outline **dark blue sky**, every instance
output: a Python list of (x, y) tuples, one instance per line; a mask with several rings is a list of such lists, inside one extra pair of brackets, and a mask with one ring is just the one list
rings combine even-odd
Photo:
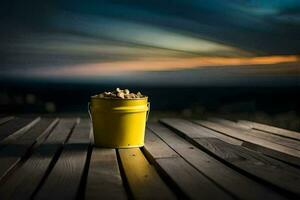
[[(300, 1), (294, 0), (212, 0), (208, 1), (194, 0), (184, 0), (168, 1), (156, 0), (150, 1), (98, 0), (88, 1), (66, 0), (57, 1), (19, 0), (3, 0), (0, 6), (1, 19), (0, 76), (4, 77), (43, 78), (74, 78), (87, 81), (92, 80), (111, 82), (116, 80), (131, 81), (138, 75), (137, 81), (148, 83), (155, 79), (157, 84), (169, 84), (174, 74), (187, 80), (182, 83), (195, 84), (203, 84), (198, 78), (209, 80), (207, 84), (216, 84), (229, 83), (234, 84), (245, 83), (248, 78), (256, 76), (253, 80), (274, 80), (281, 75), (281, 79), (291, 79), (293, 84), (299, 84), (300, 71), (297, 57), (300, 51)], [(234, 66), (220, 69), (220, 66), (229, 66), (232, 62)], [(263, 57), (269, 57), (268, 61), (256, 58)], [(291, 65), (278, 64), (282, 62), (292, 63)], [(246, 68), (239, 65), (251, 65)], [(145, 77), (143, 81), (140, 76)]]

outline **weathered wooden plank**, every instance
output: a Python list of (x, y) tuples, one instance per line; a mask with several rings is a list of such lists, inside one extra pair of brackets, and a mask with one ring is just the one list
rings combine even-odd
[(208, 139), (194, 139), (196, 143), (218, 157), (250, 175), (269, 183), (280, 188), (285, 191), (288, 191), (296, 195), (300, 195), (300, 172), (299, 170), (288, 165), (271, 158), (265, 156), (261, 154), (244, 148), (240, 146), (235, 146), (216, 139), (206, 138)]
[[(193, 123), (186, 120), (180, 119), (171, 118), (173, 119), (162, 119), (159, 121), (171, 128), (173, 127), (180, 130), (188, 133), (189, 137), (194, 138), (219, 138), (224, 141), (229, 143), (237, 145), (241, 145), (242, 143), (242, 141), (219, 133)], [(172, 126), (169, 125), (172, 124)]]
[(243, 120), (239, 120), (238, 123), (239, 124), (250, 127), (250, 128), (260, 130), (273, 134), (281, 136), (298, 140), (300, 140), (300, 133), (295, 131), (292, 131), (268, 125), (254, 122)]
[(91, 143), (90, 139), (91, 125), (90, 120), (86, 119), (80, 119), (80, 122), (78, 123), (73, 131), (73, 132), (66, 144), (68, 145), (73, 144), (85, 144), (90, 145)]
[(127, 199), (127, 197), (122, 181), (118, 165), (116, 151), (115, 149), (106, 149), (98, 148), (94, 147), (92, 151), (89, 167), (88, 175), (85, 193), (85, 200), (95, 200), (100, 198), (103, 199), (117, 199), (115, 200), (123, 199)]
[(172, 149), (161, 139), (151, 131), (148, 130), (146, 133), (145, 144), (144, 148), (147, 154), (151, 159), (154, 163), (157, 168), (171, 180), (173, 184), (177, 186), (179, 190), (183, 193), (183, 198), (196, 199), (233, 199), (230, 195), (221, 189), (214, 183), (198, 171), (188, 163), (178, 154)]
[(64, 200), (71, 199), (75, 199), (78, 193), (79, 188), (80, 184), (87, 158), (88, 149), (90, 144), (90, 140), (89, 136), (90, 132), (90, 122), (87, 120), (82, 120), (75, 128), (71, 136), (67, 142), (59, 158), (45, 181), (42, 185), (40, 189), (35, 196), (34, 199), (60, 199)]
[[(47, 171), (51, 168), (50, 166), (53, 159), (60, 149), (70, 133), (75, 123), (75, 119), (62, 119), (54, 129), (48, 138), (40, 146), (36, 148), (31, 157), (12, 174), (8, 178), (0, 187), (0, 200), (11, 199), (30, 199), (37, 188), (47, 174)], [(53, 194), (49, 194), (50, 196)]]
[[(179, 154), (188, 162), (197, 169), (211, 179), (221, 187), (239, 199), (259, 199), (267, 197), (273, 199), (282, 199), (283, 197), (266, 187), (239, 173), (221, 162), (217, 160), (205, 153), (176, 134), (170, 130), (163, 126), (158, 124), (153, 124), (148, 126), (163, 140), (173, 149)], [(217, 138), (209, 138), (213, 139), (217, 140)]]
[(255, 144), (247, 142), (243, 142), (242, 146), (249, 149), (259, 152), (260, 152), (268, 156), (284, 162), (293, 166), (300, 168), (300, 159), (296, 157), (289, 155), (286, 154), (278, 151), (275, 151), (273, 150), (260, 145)]
[[(300, 167), (300, 159), (296, 157), (277, 151), (275, 151), (271, 149), (259, 145), (244, 141), (242, 145), (242, 146), (256, 151), (261, 152), (266, 155), (270, 156), (270, 157), (278, 159), (287, 163), (294, 166)], [(242, 124), (233, 122), (228, 120), (218, 119), (214, 118), (213, 121), (229, 126), (236, 128), (238, 127), (246, 130), (249, 131), (253, 132), (252, 134), (260, 135), (261, 131), (254, 129), (252, 129), (248, 126), (243, 123)]]
[(45, 144), (60, 144), (58, 145), (64, 144), (67, 138), (70, 134), (75, 125), (79, 123), (79, 119), (71, 118), (63, 118), (65, 119), (61, 119), (58, 125), (59, 126), (56, 126), (54, 131), (50, 135), (44, 143)]
[(238, 123), (234, 121), (227, 120), (225, 119), (217, 118), (213, 117), (215, 118), (209, 118), (208, 121), (210, 121), (223, 124), (229, 126), (231, 126), (237, 128), (241, 128), (247, 130), (251, 130), (251, 128), (250, 127), (240, 123)]
[(0, 125), (5, 123), (9, 121), (10, 120), (14, 119), (14, 116), (8, 116), (6, 117), (1, 117), (0, 120)]
[(281, 136), (272, 134), (258, 130), (249, 129), (245, 129), (245, 127), (235, 122), (232, 122), (232, 121), (215, 118), (213, 118), (213, 121), (217, 122), (222, 124), (233, 128), (238, 131), (245, 131), (255, 137), (261, 138), (265, 140), (291, 148), (298, 150), (300, 150), (300, 141), (295, 140), (290, 138), (282, 137)]
[(243, 129), (238, 129), (220, 124), (212, 122), (206, 121), (195, 121), (201, 125), (219, 132), (225, 134), (243, 141), (246, 142), (261, 146), (277, 151), (290, 155), (295, 157), (300, 158), (300, 151), (272, 142), (256, 137), (246, 131), (241, 130)]
[(1, 141), (0, 145), (3, 145), (3, 143), (6, 143), (18, 137), (23, 134), (35, 125), (40, 119), (40, 117), (34, 118), (29, 118), (31, 117), (27, 118), (14, 118), (14, 119), (9, 121), (1, 126), (0, 127), (0, 141)]
[(290, 138), (282, 137), (278, 135), (269, 134), (269, 133), (258, 130), (253, 130), (249, 131), (249, 133), (255, 136), (275, 143), (278, 144), (291, 148), (295, 149), (299, 151), (300, 151), (300, 141), (295, 140)]
[(184, 199), (187, 197), (189, 199), (235, 199), (228, 193), (227, 193), (212, 182), (203, 175), (183, 159), (179, 157), (175, 158), (160, 158), (156, 160), (157, 163), (163, 172), (169, 176), (186, 196), (182, 198)]
[(76, 145), (66, 145), (63, 151), (54, 167), (46, 181), (38, 192), (34, 199), (73, 199), (77, 196), (81, 179), (83, 173), (86, 160), (87, 152), (88, 148), (86, 145), (78, 144)]
[(157, 159), (158, 158), (166, 158), (177, 157), (181, 157), (173, 150), (163, 141), (154, 134), (153, 133), (152, 131), (147, 128), (146, 127), (145, 136), (145, 147), (144, 145), (145, 150), (149, 152), (153, 158)]
[(50, 132), (57, 122), (59, 120), (49, 119), (41, 119), (34, 127), (18, 138), (12, 143), (6, 146), (2, 149), (0, 151), (0, 179), (7, 174), (7, 172), (11, 169), (29, 152), (31, 147), (37, 142), (42, 141), (37, 138), (40, 138), (44, 136), (47, 136), (49, 132)]
[(144, 156), (139, 148), (133, 148), (129, 149), (120, 149), (118, 150), (123, 169), (131, 192), (135, 200), (136, 199), (175, 199), (175, 196), (168, 187), (162, 180), (157, 173), (153, 167), (148, 162)]

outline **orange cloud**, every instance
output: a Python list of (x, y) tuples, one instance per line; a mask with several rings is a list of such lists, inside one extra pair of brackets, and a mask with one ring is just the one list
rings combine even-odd
[(241, 67), (244, 66), (264, 64), (272, 64), (294, 62), (299, 62), (299, 57), (295, 55), (288, 56), (278, 56), (256, 57), (231, 58), (225, 57), (205, 57), (183, 58), (145, 59), (141, 60), (129, 61), (105, 62), (100, 63), (84, 64), (77, 65), (73, 66), (68, 66), (53, 70), (52, 69), (41, 72), (42, 73), (46, 73), (47, 75), (68, 76), (90, 76), (113, 75), (119, 75), (124, 73), (128, 73), (146, 71), (163, 71), (189, 69), (212, 66), (216, 67), (237, 66)]

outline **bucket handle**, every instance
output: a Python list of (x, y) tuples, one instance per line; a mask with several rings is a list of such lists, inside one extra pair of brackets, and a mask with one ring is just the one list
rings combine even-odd
[(92, 121), (91, 108), (90, 102), (88, 102), (88, 113), (91, 120), (92, 123)]
[(147, 106), (148, 108), (146, 117), (146, 121), (147, 123), (148, 119), (150, 111), (150, 102), (147, 102)]
[[(150, 102), (147, 102), (147, 106), (148, 108), (146, 117), (146, 121), (148, 121), (148, 119), (150, 111)], [(92, 122), (91, 108), (90, 102), (88, 102), (88, 113), (91, 120)]]

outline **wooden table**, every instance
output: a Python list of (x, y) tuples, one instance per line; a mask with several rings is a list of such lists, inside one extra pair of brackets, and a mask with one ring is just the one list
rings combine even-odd
[(93, 148), (92, 134), (90, 121), (85, 118), (8, 117), (0, 117), (0, 199), (65, 199), (201, 199), (300, 199), (300, 133), (247, 121), (239, 121), (235, 122), (219, 119), (211, 119), (207, 121), (195, 121), (179, 119), (162, 119), (158, 122), (150, 122), (147, 126), (144, 148), (120, 149)]

